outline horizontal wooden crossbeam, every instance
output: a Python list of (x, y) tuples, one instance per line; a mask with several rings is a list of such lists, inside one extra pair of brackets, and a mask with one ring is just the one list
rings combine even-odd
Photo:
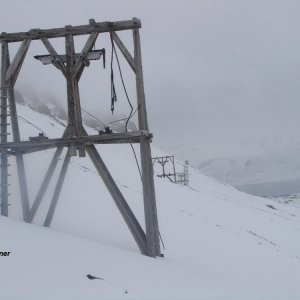
[(57, 147), (62, 146), (68, 147), (71, 145), (76, 147), (97, 144), (111, 144), (134, 143), (139, 143), (141, 137), (152, 138), (152, 134), (147, 131), (143, 130), (144, 131), (136, 131), (120, 133), (116, 133), (95, 135), (91, 135), (75, 137), (60, 138), (54, 139), (45, 139), (29, 141), (11, 142), (6, 143), (0, 145), (0, 151), (3, 149), (9, 149), (14, 152), (15, 151), (25, 153), (30, 153), (43, 150)]
[(63, 37), (69, 34), (74, 35), (78, 35), (89, 34), (93, 32), (103, 33), (104, 32), (119, 31), (131, 29), (136, 29), (141, 28), (141, 23), (139, 19), (134, 18), (133, 20), (120, 21), (114, 22), (104, 22), (92, 23), (88, 25), (83, 25), (77, 26), (67, 27), (48, 29), (33, 29), (27, 32), (11, 33), (2, 33), (0, 36), (0, 41), (15, 42), (19, 42), (28, 39), (36, 40), (44, 38), (54, 38)]

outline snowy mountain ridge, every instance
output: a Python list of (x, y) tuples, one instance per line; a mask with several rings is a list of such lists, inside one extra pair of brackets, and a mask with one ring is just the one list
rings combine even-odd
[(190, 144), (179, 146), (173, 150), (181, 157), (189, 157), (192, 165), (205, 173), (220, 179), (245, 191), (259, 195), (283, 195), (296, 193), (300, 192), (299, 186), (300, 176), (300, 139), (294, 135), (288, 136), (282, 136), (278, 135), (265, 138), (248, 138), (244, 140), (237, 139), (232, 141), (212, 141), (208, 145), (205, 140), (202, 146), (198, 146), (198, 141), (194, 146)]
[[(298, 280), (300, 273), (300, 207), (272, 199), (255, 197), (238, 191), (234, 188), (206, 176), (194, 169), (190, 168), (190, 187), (170, 183), (167, 179), (155, 177), (155, 181), (160, 231), (165, 248), (163, 252), (166, 257), (154, 259), (141, 255), (122, 218), (100, 178), (88, 159), (75, 157), (71, 161), (51, 228), (41, 228), (46, 214), (56, 180), (51, 182), (48, 193), (32, 226), (21, 222), (20, 201), (14, 160), (10, 158), (11, 165), (9, 218), (0, 217), (0, 251), (11, 251), (10, 257), (0, 257), (0, 299), (199, 299), (260, 299), (299, 299), (300, 291)], [(128, 145), (103, 145), (96, 146), (132, 209), (143, 227), (143, 212), (141, 183), (135, 161)], [(32, 124), (44, 131), (48, 137), (60, 137), (65, 128), (52, 118), (35, 112), (26, 105), (18, 105), (18, 114), (27, 121), (20, 119), (22, 139), (27, 140), (29, 136), (36, 136), (39, 131)], [(25, 156), (31, 202), (34, 197), (54, 151), (49, 150)], [(161, 151), (152, 146), (153, 155), (163, 155)], [(88, 273), (104, 280), (88, 280)], [(160, 170), (156, 165), (155, 174), (159, 174)]]

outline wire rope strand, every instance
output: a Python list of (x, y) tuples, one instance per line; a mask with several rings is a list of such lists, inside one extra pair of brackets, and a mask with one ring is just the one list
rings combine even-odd
[(41, 132), (46, 135), (46, 133), (41, 129), (33, 123), (29, 121), (23, 117), (19, 115), (17, 116), (18, 118), (23, 120), (29, 124), (33, 127), (37, 129)]

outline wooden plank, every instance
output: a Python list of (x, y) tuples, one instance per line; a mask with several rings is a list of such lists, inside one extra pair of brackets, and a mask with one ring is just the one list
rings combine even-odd
[(141, 22), (137, 18), (133, 20), (129, 20), (112, 22), (99, 22), (94, 24), (75, 26), (71, 28), (64, 28), (42, 29), (33, 29), (27, 32), (9, 33), (10, 34), (5, 33), (0, 35), (0, 41), (15, 42), (22, 41), (29, 38), (33, 40), (44, 38), (42, 37), (49, 38), (54, 38), (63, 37), (69, 34), (74, 36), (79, 35), (89, 34), (93, 32), (97, 32), (100, 33), (114, 31), (119, 31), (137, 28), (141, 28)]
[[(146, 234), (148, 251), (148, 255), (154, 257), (161, 255), (158, 222), (155, 192), (153, 174), (152, 156), (151, 155), (150, 140), (141, 137), (140, 142), (141, 163), (143, 192), (144, 200), (144, 205), (146, 228)], [(139, 108), (138, 112), (139, 128), (141, 130), (148, 130), (148, 125), (147, 114), (144, 90), (144, 86), (142, 64), (141, 50), (139, 30), (134, 28), (133, 32), (134, 50), (134, 56), (136, 72), (135, 71), (136, 77), (137, 103)]]
[(72, 144), (79, 146), (98, 144), (134, 143), (138, 143), (141, 137), (145, 137), (147, 139), (152, 139), (152, 134), (144, 130), (142, 131), (136, 131), (120, 133), (115, 133), (99, 135), (84, 135), (80, 136), (66, 137), (55, 139), (47, 139), (36, 141), (27, 141), (13, 142), (9, 142), (5, 144), (0, 144), (0, 150), (5, 149), (9, 149), (23, 151), (29, 150), (34, 148), (43, 150), (47, 147), (69, 146)]
[(117, 34), (116, 32), (111, 32), (113, 39), (124, 56), (130, 66), (134, 72), (136, 71), (135, 68), (135, 64), (134, 60), (132, 56)]
[(66, 68), (61, 58), (56, 51), (50, 42), (46, 37), (42, 37), (41, 40), (45, 46), (52, 58), (52, 62), (54, 66), (55, 66), (62, 72), (65, 77), (66, 75)]
[(70, 150), (68, 150), (65, 157), (61, 170), (56, 186), (54, 192), (49, 209), (47, 215), (45, 219), (44, 224), (45, 227), (49, 227), (50, 226), (54, 215), (58, 200), (63, 184), (67, 171), (68, 166), (71, 158), (70, 154)]
[[(32, 39), (28, 38), (23, 41), (18, 50), (8, 69), (6, 74), (5, 81), (8, 82), (13, 81), (15, 84), (16, 79), (21, 67), (29, 47)], [(14, 84), (11, 85), (14, 86)]]
[[(78, 75), (78, 73), (80, 70), (84, 65), (84, 61), (86, 60), (90, 50), (92, 49), (96, 41), (99, 34), (98, 32), (95, 32), (91, 33), (85, 45), (75, 63), (73, 70), (72, 76), (74, 77)], [(78, 77), (77, 79), (79, 79)]]
[(148, 251), (147, 252), (146, 236), (143, 230), (128, 204), (119, 189), (117, 185), (114, 181), (107, 168), (94, 145), (86, 146), (86, 150), (103, 181), (111, 195), (127, 225), (142, 254), (147, 255)]
[(58, 147), (53, 157), (45, 176), (39, 190), (31, 208), (29, 216), (29, 220), (30, 224), (32, 222), (41, 203), (43, 197), (47, 189), (54, 172), (58, 162), (60, 156), (63, 150), (63, 147)]

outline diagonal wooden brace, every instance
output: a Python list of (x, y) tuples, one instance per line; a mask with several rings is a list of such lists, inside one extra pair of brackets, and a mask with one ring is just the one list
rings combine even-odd
[(51, 202), (44, 224), (45, 227), (49, 227), (50, 226), (54, 215), (58, 200), (62, 187), (67, 171), (68, 166), (71, 158), (70, 154), (70, 150), (68, 150), (63, 163), (61, 170), (55, 189)]
[(8, 69), (6, 73), (5, 80), (5, 82), (10, 83), (14, 86), (24, 60), (27, 52), (29, 48), (31, 41), (30, 37), (29, 39), (25, 39), (20, 46), (15, 56)]
[(117, 34), (116, 32), (111, 32), (112, 37), (115, 42), (122, 53), (130, 66), (135, 74), (136, 70), (136, 69), (134, 60), (132, 56)]
[(42, 37), (41, 40), (45, 46), (52, 58), (52, 62), (54, 66), (58, 68), (63, 74), (66, 78), (66, 67), (62, 61), (61, 58), (56, 51), (50, 42), (46, 37)]
[(93, 47), (96, 41), (99, 34), (98, 32), (95, 32), (91, 33), (85, 45), (75, 63), (73, 70), (73, 78), (77, 76), (80, 72), (81, 74), (80, 70), (85, 67), (84, 63), (86, 60), (89, 52)]
[(103, 181), (111, 195), (120, 212), (126, 223), (142, 254), (149, 255), (148, 252), (145, 233), (129, 206), (111, 175), (102, 159), (99, 154), (95, 146), (91, 145), (92, 146), (86, 146), (86, 150)]

